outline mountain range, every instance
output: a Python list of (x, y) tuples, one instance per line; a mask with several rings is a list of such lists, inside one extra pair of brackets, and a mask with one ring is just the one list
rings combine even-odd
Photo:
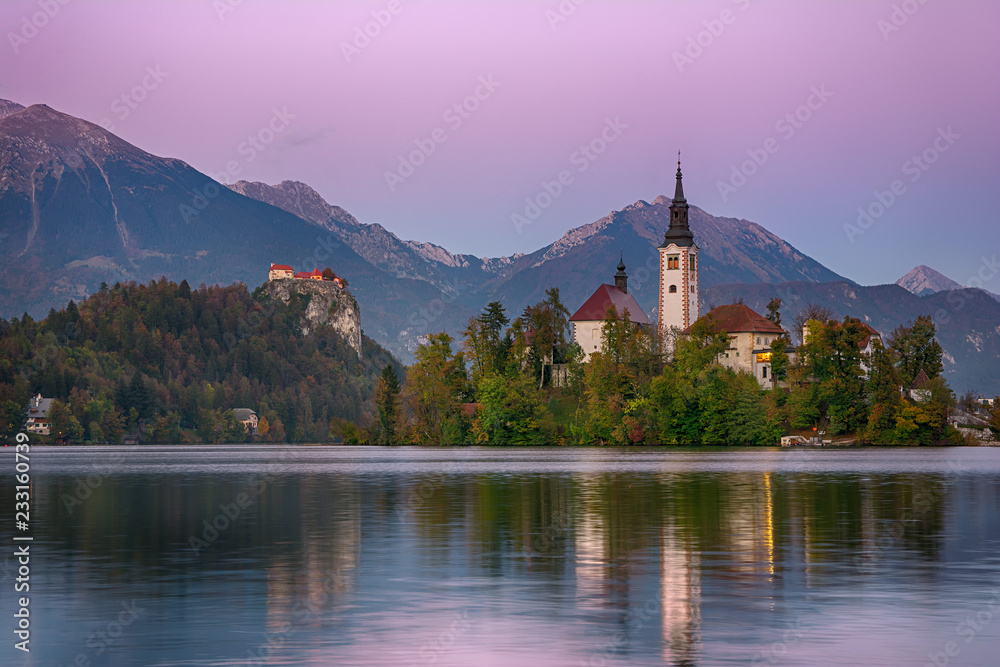
[[(348, 281), (361, 306), (364, 331), (408, 364), (423, 335), (445, 330), (455, 336), (488, 301), (501, 300), (512, 316), (543, 297), (546, 289), (555, 285), (572, 311), (603, 282), (611, 282), (620, 255), (628, 267), (630, 290), (647, 313), (653, 313), (657, 298), (658, 247), (669, 222), (669, 197), (635, 202), (596, 221), (567, 231), (560, 239), (531, 253), (491, 258), (452, 253), (436, 244), (401, 239), (381, 225), (361, 223), (343, 208), (328, 203), (310, 186), (289, 180), (276, 185), (241, 181), (225, 187), (178, 159), (152, 156), (99, 126), (40, 104), (26, 107), (0, 99), (0, 286), (0, 316), (11, 317), (26, 311), (36, 317), (96, 291), (101, 282), (146, 281), (162, 276), (195, 284), (243, 282), (252, 287), (265, 281), (270, 262), (290, 264), (300, 271), (329, 266)], [(941, 297), (912, 295), (899, 286), (893, 309), (883, 310), (882, 288), (861, 287), (805, 255), (754, 221), (717, 217), (692, 206), (689, 219), (701, 252), (702, 307), (742, 295), (754, 309), (765, 295), (795, 294), (794, 308), (827, 299), (838, 313), (860, 316), (888, 329), (936, 307)], [(948, 376), (957, 390), (1000, 391), (997, 355), (1000, 317), (988, 304), (962, 290), (963, 316), (982, 315), (971, 335), (988, 358), (966, 366), (966, 348), (941, 325), (942, 343), (956, 361)], [(954, 285), (929, 280), (930, 270), (907, 286), (937, 293)], [(786, 320), (795, 314), (786, 298)]]

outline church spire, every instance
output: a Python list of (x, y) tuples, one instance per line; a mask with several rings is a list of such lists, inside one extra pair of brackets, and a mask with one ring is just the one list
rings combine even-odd
[(620, 261), (617, 267), (618, 271), (615, 275), (615, 286), (623, 292), (627, 294), (627, 274), (625, 273), (626, 267), (623, 260), (623, 253), (620, 256)]
[(680, 152), (678, 152), (678, 165), (676, 175), (675, 195), (670, 206), (670, 221), (662, 248), (672, 244), (681, 247), (690, 247), (694, 245), (693, 236), (688, 223), (688, 216), (689, 206), (684, 196), (680, 160)]
[(678, 150), (678, 157), (676, 179), (675, 194), (673, 200), (674, 203), (686, 203), (683, 191), (682, 176), (680, 156), (682, 154)]

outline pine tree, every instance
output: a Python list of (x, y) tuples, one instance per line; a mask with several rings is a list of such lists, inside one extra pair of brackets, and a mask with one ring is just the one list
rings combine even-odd
[(507, 357), (503, 353), (504, 332), (510, 321), (505, 312), (504, 308), (500, 302), (494, 301), (487, 305), (482, 315), (478, 318), (481, 341), (486, 368), (502, 374)]
[(874, 348), (869, 362), (870, 368), (865, 388), (870, 409), (864, 433), (864, 441), (870, 444), (885, 445), (895, 444), (894, 440), (897, 417), (904, 404), (900, 394), (901, 381), (897, 371), (895, 353), (890, 349), (886, 349), (877, 338), (874, 343)]
[(779, 327), (781, 323), (780, 307), (782, 303), (782, 299), (778, 297), (774, 297), (767, 305), (768, 314), (766, 318)]
[(892, 332), (889, 341), (889, 346), (897, 354), (900, 379), (905, 387), (911, 385), (922, 369), (931, 380), (937, 377), (943, 372), (943, 350), (936, 339), (936, 329), (930, 316), (922, 315), (908, 327), (901, 325)]
[(400, 385), (395, 369), (391, 364), (387, 364), (383, 370), (376, 386), (375, 399), (378, 412), (378, 444), (388, 445), (397, 443), (398, 401), (400, 390)]

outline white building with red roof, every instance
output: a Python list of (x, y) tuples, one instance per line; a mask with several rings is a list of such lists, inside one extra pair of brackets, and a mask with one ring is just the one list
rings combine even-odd
[(268, 280), (285, 279), (314, 280), (320, 281), (327, 280), (335, 283), (338, 287), (343, 288), (346, 286), (344, 280), (328, 269), (328, 278), (324, 277), (324, 273), (317, 268), (310, 271), (303, 271), (295, 272), (293, 268), (289, 265), (277, 264), (272, 263), (269, 270)]
[(703, 317), (730, 336), (729, 348), (719, 357), (719, 362), (724, 366), (754, 375), (762, 387), (768, 389), (773, 388), (773, 380), (771, 376), (771, 344), (785, 333), (782, 328), (743, 304), (731, 304), (717, 307)]
[(292, 267), (287, 265), (271, 263), (268, 280), (283, 279), (287, 278), (289, 279), (294, 277), (294, 271)]
[(25, 430), (31, 433), (42, 435), (50, 435), (51, 423), (49, 416), (49, 412), (54, 399), (50, 398), (43, 398), (40, 393), (30, 399), (28, 412)]
[(638, 326), (649, 326), (651, 323), (633, 296), (627, 292), (627, 276), (624, 263), (620, 261), (614, 285), (602, 284), (593, 294), (569, 319), (573, 327), (573, 336), (576, 343), (580, 345), (585, 355), (584, 362), (589, 362), (591, 355), (602, 348), (603, 341), (603, 325), (609, 307), (613, 307), (620, 318), (624, 317), (627, 311), (629, 321)]
[(867, 337), (858, 342), (861, 353), (861, 368), (866, 379), (870, 368), (869, 362), (874, 351), (876, 341), (881, 345), (883, 345), (881, 334), (875, 329), (866, 323), (862, 322), (861, 325), (868, 333)]

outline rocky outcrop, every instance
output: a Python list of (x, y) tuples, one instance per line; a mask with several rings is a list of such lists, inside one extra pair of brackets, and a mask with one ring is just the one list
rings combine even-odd
[(355, 298), (346, 288), (339, 287), (333, 281), (325, 281), (294, 279), (280, 279), (267, 282), (263, 287), (265, 295), (288, 304), (294, 294), (308, 297), (308, 302), (301, 325), (302, 335), (308, 335), (321, 327), (329, 327), (340, 333), (357, 353), (361, 355), (361, 333), (360, 308)]

